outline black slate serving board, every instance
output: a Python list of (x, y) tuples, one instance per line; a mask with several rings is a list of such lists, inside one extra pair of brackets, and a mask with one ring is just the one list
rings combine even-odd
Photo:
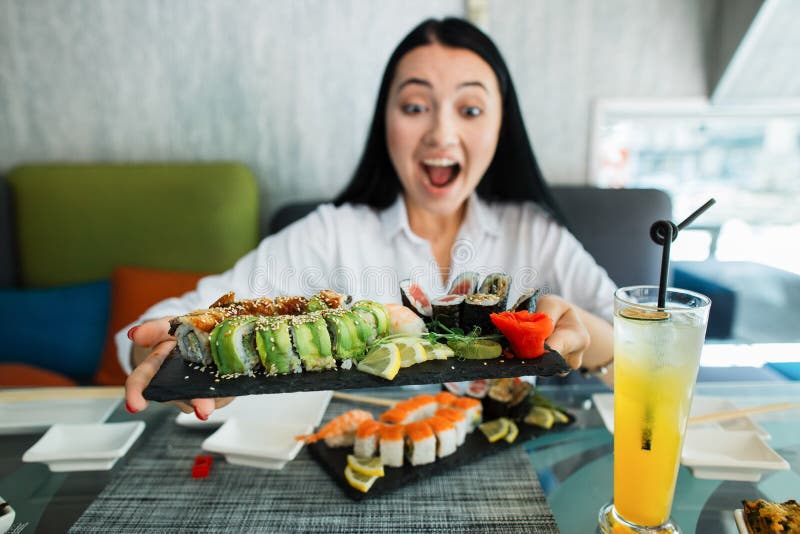
[(315, 442), (307, 446), (312, 456), (341, 488), (347, 496), (354, 500), (360, 500), (387, 493), (446, 471), (475, 462), (485, 457), (521, 444), (530, 439), (548, 433), (561, 431), (574, 423), (575, 419), (571, 414), (565, 412), (569, 419), (568, 423), (557, 423), (548, 430), (518, 422), (519, 434), (513, 443), (509, 443), (502, 439), (494, 443), (490, 443), (478, 428), (467, 435), (464, 443), (452, 454), (443, 458), (438, 458), (431, 464), (412, 466), (406, 462), (402, 467), (384, 467), (385, 476), (376, 480), (368, 492), (364, 493), (350, 486), (345, 477), (344, 470), (347, 464), (347, 455), (352, 453), (354, 447), (329, 448), (323, 441)]
[(200, 370), (185, 362), (176, 350), (169, 356), (143, 393), (146, 399), (161, 402), (180, 399), (223, 397), (306, 391), (352, 389), (441, 383), (446, 382), (524, 376), (550, 376), (567, 372), (571, 370), (562, 356), (556, 351), (549, 351), (538, 358), (529, 360), (501, 358), (489, 360), (465, 360), (453, 357), (447, 360), (431, 360), (402, 369), (392, 381), (352, 369), (301, 373), (268, 377), (257, 373), (254, 377), (244, 376), (228, 379), (218, 379), (215, 375), (216, 370), (212, 365)]

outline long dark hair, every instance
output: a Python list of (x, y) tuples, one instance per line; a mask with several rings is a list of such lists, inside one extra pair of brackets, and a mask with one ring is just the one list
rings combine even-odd
[(455, 18), (446, 18), (442, 20), (427, 19), (412, 30), (400, 43), (391, 55), (384, 72), (366, 145), (360, 161), (350, 182), (334, 201), (337, 206), (346, 203), (357, 203), (379, 208), (390, 207), (402, 189), (399, 178), (390, 160), (386, 139), (385, 114), (389, 90), (398, 63), (406, 54), (415, 48), (437, 42), (447, 46), (466, 49), (474, 52), (490, 65), (498, 80), (502, 96), (503, 116), (495, 155), (477, 189), (478, 195), (488, 200), (513, 201), (534, 201), (550, 212), (563, 225), (564, 218), (544, 180), (530, 145), (509, 71), (499, 51), (491, 39), (475, 26), (464, 20)]

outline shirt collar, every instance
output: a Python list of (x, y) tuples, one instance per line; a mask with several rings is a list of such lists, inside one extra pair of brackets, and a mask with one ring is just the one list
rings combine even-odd
[[(497, 218), (488, 205), (474, 192), (467, 198), (467, 211), (459, 233), (465, 236), (476, 237), (485, 233), (495, 236), (501, 236), (501, 230)], [(401, 193), (397, 197), (393, 204), (381, 212), (380, 217), (386, 237), (391, 239), (398, 233), (402, 231), (411, 239), (417, 241), (425, 241), (412, 232), (409, 224), (407, 210)]]

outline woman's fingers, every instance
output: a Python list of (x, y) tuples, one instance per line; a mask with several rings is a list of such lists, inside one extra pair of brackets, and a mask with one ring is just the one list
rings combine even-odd
[(176, 344), (175, 340), (166, 340), (156, 344), (151, 352), (143, 362), (134, 369), (127, 379), (125, 384), (127, 408), (135, 413), (146, 408), (147, 402), (143, 396), (143, 392), (152, 379), (160, 368), (168, 354), (172, 351)]
[(539, 300), (536, 311), (546, 313), (554, 320), (554, 331), (546, 341), (549, 346), (560, 353), (565, 359), (572, 369), (578, 369), (582, 363), (583, 354), (589, 345), (590, 339), (588, 331), (574, 308), (564, 300), (553, 296), (547, 296)]
[(205, 421), (212, 414), (215, 409), (223, 407), (230, 403), (235, 398), (231, 397), (226, 397), (222, 398), (212, 398), (192, 399), (190, 403), (198, 419)]
[(135, 344), (142, 347), (151, 347), (163, 341), (175, 339), (169, 334), (170, 324), (170, 318), (164, 318), (147, 321), (140, 325), (134, 327), (129, 331), (128, 335)]

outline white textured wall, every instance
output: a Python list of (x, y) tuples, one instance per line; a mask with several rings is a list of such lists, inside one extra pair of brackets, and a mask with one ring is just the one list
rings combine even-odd
[[(278, 205), (290, 199), (330, 197), (346, 183), (361, 151), (384, 62), (401, 37), (424, 17), (465, 13), (463, 0), (216, 0), (1, 0), (0, 5), (0, 173), (24, 161), (238, 160), (252, 168), (261, 182), (265, 217)], [(489, 30), (506, 56), (519, 91), (530, 134), (546, 175), (553, 182), (578, 183), (585, 181), (591, 102), (597, 97), (705, 96), (702, 43), (713, 0), (489, 0)]]

